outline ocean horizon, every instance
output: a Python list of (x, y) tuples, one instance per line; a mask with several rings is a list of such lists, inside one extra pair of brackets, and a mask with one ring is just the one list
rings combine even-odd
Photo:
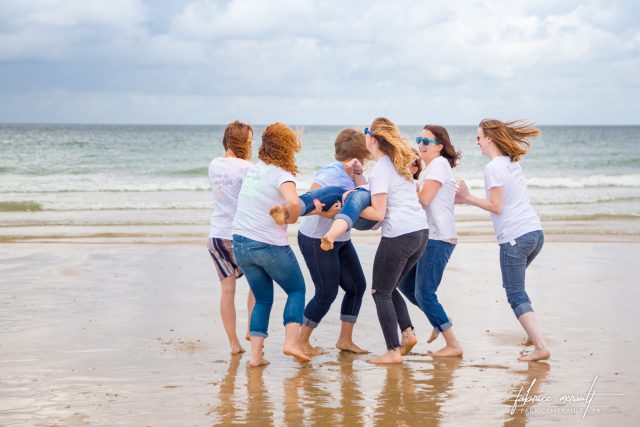
[[(0, 233), (13, 238), (38, 228), (81, 227), (191, 226), (205, 230), (213, 207), (207, 173), (210, 159), (223, 155), (221, 140), (225, 125), (75, 124), (40, 124), (0, 124)], [(563, 223), (572, 222), (572, 232), (600, 230), (601, 234), (640, 234), (640, 125), (608, 126), (540, 125), (541, 137), (532, 140), (531, 151), (521, 160), (527, 179), (532, 203), (545, 224), (556, 224), (559, 233)], [(359, 126), (329, 125), (290, 125), (301, 130), (302, 149), (298, 155), (298, 191), (303, 192), (310, 186), (318, 169), (333, 161), (333, 143), (336, 135), (342, 128)], [(453, 143), (462, 153), (460, 164), (454, 170), (455, 176), (466, 180), (475, 194), (483, 195), (483, 168), (487, 161), (481, 154), (475, 140), (476, 125), (447, 127)], [(456, 206), (456, 219), (463, 233), (466, 225), (489, 230), (488, 213), (469, 206)], [(410, 144), (423, 125), (399, 125), (400, 131)], [(254, 125), (254, 140), (259, 141), (264, 125)], [(257, 159), (258, 142), (254, 146), (253, 161)]]

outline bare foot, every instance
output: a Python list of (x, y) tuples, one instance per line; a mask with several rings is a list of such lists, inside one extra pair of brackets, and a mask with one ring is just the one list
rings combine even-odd
[(523, 338), (520, 343), (520, 345), (526, 347), (533, 346), (534, 344), (528, 337), (527, 338)]
[(413, 332), (409, 327), (407, 330), (403, 331), (402, 336), (400, 348), (400, 354), (403, 355), (409, 354), (412, 349), (417, 343), (417, 338)]
[(273, 219), (276, 224), (281, 225), (285, 224), (287, 217), (287, 213), (283, 206), (279, 204), (276, 204), (270, 209), (269, 214)]
[(336, 348), (337, 348), (342, 351), (346, 351), (358, 354), (364, 354), (369, 353), (369, 351), (361, 348), (351, 341), (345, 341), (338, 341), (336, 344)]
[(454, 347), (446, 346), (438, 350), (433, 353), (432, 354), (433, 357), (460, 357), (464, 354), (461, 347)]
[(382, 355), (368, 360), (367, 362), (373, 364), (398, 364), (402, 363), (402, 356), (398, 348), (394, 350), (389, 350)]
[(532, 361), (545, 360), (550, 358), (550, 351), (546, 348), (541, 349), (535, 349), (531, 352), (527, 354), (528, 353), (521, 353), (517, 360), (524, 361)]
[(332, 250), (334, 246), (334, 242), (327, 237), (326, 238), (326, 235), (321, 238), (321, 244), (320, 246), (322, 250), (327, 251)]
[(303, 362), (308, 362), (311, 360), (310, 357), (305, 354), (301, 347), (300, 347), (296, 345), (289, 346), (291, 345), (285, 345), (283, 348), (283, 354), (295, 357), (298, 361)]
[(234, 355), (235, 355), (246, 352), (245, 351), (245, 349), (241, 346), (239, 344), (236, 346), (232, 346), (231, 349), (231, 354)]
[(324, 354), (324, 350), (323, 349), (319, 347), (315, 347), (310, 344), (306, 343), (308, 344), (301, 344), (302, 351), (307, 355), (310, 356), (315, 356), (319, 355)]
[(427, 341), (427, 343), (432, 343), (439, 336), (440, 332), (435, 328), (434, 327), (429, 338)]
[(263, 356), (258, 359), (253, 360), (255, 359), (252, 358), (249, 362), (249, 366), (252, 367), (266, 366), (267, 365), (271, 363), (263, 357), (265, 356)]

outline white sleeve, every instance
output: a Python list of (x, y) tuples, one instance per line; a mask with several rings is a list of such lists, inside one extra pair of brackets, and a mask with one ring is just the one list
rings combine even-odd
[(276, 187), (277, 188), (279, 189), (282, 184), (286, 182), (293, 182), (295, 186), (296, 182), (295, 178), (290, 172), (280, 169), (278, 169), (278, 171), (275, 177), (275, 181)]
[(433, 180), (439, 182), (444, 185), (447, 180), (448, 172), (446, 167), (444, 163), (440, 161), (432, 161), (426, 171), (426, 175), (425, 179)]
[(497, 169), (490, 164), (488, 164), (485, 168), (484, 172), (485, 188), (490, 189), (496, 187), (504, 187), (503, 179), (501, 175)]
[(388, 194), (390, 184), (391, 172), (387, 164), (380, 164), (380, 160), (374, 167), (371, 174), (369, 184), (370, 182), (370, 192), (372, 196), (376, 194)]

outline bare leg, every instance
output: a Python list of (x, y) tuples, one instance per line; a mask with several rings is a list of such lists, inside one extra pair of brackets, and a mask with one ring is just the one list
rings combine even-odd
[(281, 225), (285, 224), (288, 214), (287, 210), (281, 205), (280, 204), (276, 204), (270, 209), (269, 214), (273, 219), (276, 224)]
[[(427, 339), (427, 343), (431, 343), (439, 336), (440, 332), (438, 329), (434, 328), (433, 328), (430, 336), (428, 340)], [(448, 318), (449, 322), (453, 322), (453, 319), (450, 317)]]
[(355, 323), (342, 321), (341, 332), (335, 347), (343, 351), (347, 351), (352, 352), (358, 354), (363, 354), (368, 353), (369, 350), (363, 349), (356, 345), (353, 341), (353, 330)]
[(283, 354), (295, 357), (298, 361), (302, 362), (306, 362), (310, 361), (310, 357), (305, 354), (300, 344), (299, 337), (299, 332), (301, 324), (292, 322), (285, 325), (285, 343), (283, 349)]
[(236, 314), (234, 298), (235, 298), (235, 294), (236, 280), (234, 276), (230, 276), (221, 280), (221, 286), (220, 311), (224, 329), (228, 337), (232, 354), (238, 354), (245, 351), (240, 344), (240, 343), (236, 334)]
[(417, 343), (417, 338), (414, 333), (413, 329), (410, 327), (402, 331), (401, 345), (399, 350), (402, 356), (403, 355), (409, 354), (412, 349)]
[(433, 357), (462, 357), (463, 351), (453, 331), (453, 328), (449, 328), (441, 332), (446, 341), (446, 345), (442, 348), (433, 353)]
[(346, 232), (349, 228), (348, 224), (345, 220), (341, 219), (335, 219), (327, 233), (321, 238), (321, 250), (328, 251), (332, 249), (336, 238)]
[(523, 338), (520, 342), (520, 345), (524, 347), (527, 347), (535, 345), (533, 343), (529, 337), (525, 337), (527, 338)]
[(268, 365), (270, 362), (264, 358), (264, 354), (263, 350), (264, 346), (264, 337), (252, 336), (251, 339), (251, 358), (249, 364), (250, 367), (256, 367), (266, 365)]
[(250, 324), (251, 316), (253, 309), (255, 305), (255, 297), (252, 292), (250, 288), (249, 291), (247, 299), (247, 328), (245, 338), (246, 341), (250, 341)]
[(315, 356), (323, 353), (322, 349), (312, 346), (309, 341), (311, 335), (314, 329), (306, 325), (302, 325), (300, 329), (299, 336), (299, 343), (304, 353), (310, 356)]
[(527, 354), (521, 354), (518, 359), (521, 361), (531, 361), (544, 360), (550, 358), (550, 352), (545, 343), (534, 312), (528, 312), (517, 318), (535, 347), (531, 353)]
[(374, 358), (367, 361), (368, 363), (377, 364), (397, 364), (402, 363), (402, 356), (399, 348), (389, 350), (382, 355)]

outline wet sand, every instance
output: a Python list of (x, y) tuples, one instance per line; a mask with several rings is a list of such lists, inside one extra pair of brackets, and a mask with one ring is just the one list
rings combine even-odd
[[(333, 346), (339, 329), (339, 302), (335, 304), (313, 336), (313, 343), (328, 350), (305, 365), (281, 354), (283, 292), (277, 290), (265, 352), (272, 364), (266, 368), (248, 369), (248, 355), (231, 357), (218, 313), (219, 285), (204, 244), (188, 243), (137, 244), (110, 239), (51, 243), (0, 243), (0, 426), (47, 425), (276, 425), (553, 425), (638, 425), (640, 414), (635, 393), (640, 387), (639, 349), (640, 335), (639, 242), (579, 242), (552, 236), (528, 272), (528, 289), (553, 355), (549, 362), (528, 364), (516, 361), (522, 333), (508, 305), (500, 281), (497, 245), (489, 239), (479, 242), (467, 237), (455, 250), (438, 295), (452, 317), (465, 354), (463, 359), (435, 360), (426, 354), (443, 343), (425, 344), (431, 328), (418, 308), (410, 308), (420, 342), (401, 366), (377, 367), (366, 363), (367, 357), (338, 352)], [(372, 299), (367, 292), (355, 333), (356, 342), (377, 355), (385, 350)], [(356, 243), (369, 284), (375, 247), (375, 238), (356, 237)], [(246, 282), (243, 278), (238, 285), (239, 331), (246, 329)], [(524, 396), (531, 385), (529, 397), (539, 401), (513, 405), (518, 395)], [(584, 418), (585, 402), (562, 402), (572, 397), (592, 400)], [(313, 286), (301, 261), (307, 282), (307, 300), (311, 297)]]

